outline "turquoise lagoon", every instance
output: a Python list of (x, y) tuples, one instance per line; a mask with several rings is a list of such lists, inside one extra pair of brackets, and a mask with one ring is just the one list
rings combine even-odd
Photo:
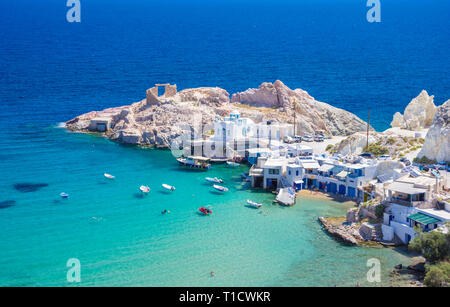
[[(409, 262), (409, 256), (400, 250), (384, 248), (350, 247), (339, 244), (324, 233), (317, 221), (317, 216), (343, 216), (350, 204), (314, 199), (298, 199), (296, 207), (284, 208), (272, 204), (275, 195), (261, 191), (252, 190), (241, 181), (240, 174), (249, 168), (242, 166), (236, 169), (217, 164), (208, 173), (194, 172), (179, 168), (170, 151), (146, 149), (114, 143), (101, 137), (68, 132), (64, 129), (52, 127), (40, 128), (36, 125), (10, 136), (8, 144), (4, 143), (0, 161), (2, 172), (0, 188), (0, 202), (14, 205), (0, 209), (0, 286), (73, 286), (66, 279), (67, 270), (66, 263), (69, 258), (78, 258), (81, 263), (81, 282), (78, 286), (335, 286), (374, 285), (366, 282), (367, 260), (376, 256), (381, 261), (383, 274), (381, 285), (390, 285), (389, 273), (396, 264)], [(221, 176), (231, 191), (223, 195), (214, 192), (205, 180), (204, 176)], [(25, 192), (17, 190), (13, 184), (30, 183), (44, 185), (34, 191)], [(262, 202), (264, 213), (244, 206), (247, 199)], [(211, 205), (215, 213), (211, 216), (197, 215), (198, 206)], [(149, 195), (142, 198), (137, 188), (145, 183), (153, 189)], [(172, 193), (162, 189), (161, 183), (175, 185), (177, 190)], [(115, 181), (103, 177), (104, 171), (116, 175)], [(70, 193), (70, 198), (65, 200), (58, 197), (61, 192)], [(163, 209), (170, 210), (170, 214), (161, 215)], [(211, 269), (215, 271), (216, 277), (210, 277)]]

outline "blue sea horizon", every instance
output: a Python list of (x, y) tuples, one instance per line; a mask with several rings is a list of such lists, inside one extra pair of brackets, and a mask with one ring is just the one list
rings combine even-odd
[[(232, 93), (259, 86), (263, 82), (283, 81), (289, 88), (302, 88), (316, 99), (346, 110), (366, 121), (367, 109), (371, 108), (371, 124), (378, 132), (387, 129), (394, 113), (400, 111), (424, 88), (440, 104), (450, 98), (450, 4), (446, 1), (382, 1), (382, 23), (367, 23), (365, 1), (258, 1), (147, 1), (82, 1), (82, 23), (67, 23), (65, 1), (47, 0), (18, 0), (0, 2), (0, 122), (3, 135), (0, 141), (0, 226), (0, 286), (7, 286), (142, 286), (296, 286), (373, 285), (366, 281), (367, 259), (380, 258), (383, 274), (381, 285), (391, 285), (389, 274), (395, 264), (408, 262), (411, 258), (404, 250), (343, 246), (326, 235), (317, 222), (317, 216), (343, 216), (351, 204), (302, 198), (292, 209), (272, 205), (273, 194), (249, 189), (239, 178), (248, 168), (231, 169), (219, 165), (206, 174), (181, 171), (169, 152), (120, 145), (99, 137), (68, 132), (57, 125), (85, 112), (134, 103), (144, 98), (146, 89), (157, 83), (176, 83), (179, 89), (216, 85)], [(66, 261), (71, 258), (80, 258), (82, 283), (68, 284)], [(213, 193), (204, 176), (223, 177), (231, 192), (223, 196)], [(267, 215), (245, 207), (246, 199), (262, 202)], [(195, 214), (199, 206), (212, 205), (214, 214), (208, 218)], [(153, 192), (141, 198), (138, 187), (147, 183)], [(163, 192), (162, 183), (176, 185), (175, 193)], [(117, 177), (112, 181), (103, 178), (105, 171)], [(61, 199), (60, 192), (69, 193), (69, 199)], [(161, 215), (163, 209), (171, 210), (170, 214)]]

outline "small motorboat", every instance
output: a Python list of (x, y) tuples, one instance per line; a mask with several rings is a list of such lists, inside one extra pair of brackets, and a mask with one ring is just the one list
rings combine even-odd
[(200, 207), (199, 210), (199, 211), (205, 215), (208, 215), (213, 213), (212, 210), (209, 209), (204, 207)]
[(173, 186), (171, 186), (167, 184), (162, 184), (162, 187), (166, 189), (171, 191), (175, 191), (175, 187)]
[(104, 176), (109, 179), (113, 179), (116, 177), (112, 175), (107, 173), (104, 173)]
[(242, 173), (241, 176), (244, 182), (248, 182), (252, 179), (251, 178), (248, 174), (244, 173)]
[(68, 194), (64, 192), (60, 193), (60, 195), (61, 197), (66, 199), (69, 198), (69, 194)]
[(247, 200), (247, 203), (249, 207), (258, 208), (259, 208), (263, 205), (261, 203), (257, 203), (250, 200)]
[(210, 182), (217, 183), (223, 183), (223, 180), (219, 178), (215, 177), (214, 178), (208, 177), (205, 178), (205, 179)]
[(219, 191), (223, 192), (227, 192), (229, 191), (228, 188), (218, 185), (213, 185), (213, 188)]
[(139, 188), (142, 193), (148, 193), (150, 192), (150, 188), (147, 186), (141, 185), (143, 186), (139, 186), (141, 187)]
[(226, 162), (228, 166), (237, 167), (241, 164), (238, 163), (233, 161), (228, 161)]

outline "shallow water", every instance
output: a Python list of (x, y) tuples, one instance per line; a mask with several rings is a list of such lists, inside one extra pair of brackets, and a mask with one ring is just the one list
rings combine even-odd
[[(348, 247), (336, 242), (323, 232), (317, 220), (318, 216), (343, 216), (350, 204), (314, 199), (299, 199), (296, 206), (288, 208), (273, 205), (274, 194), (252, 190), (241, 182), (240, 175), (247, 167), (231, 168), (216, 164), (210, 172), (194, 172), (179, 168), (169, 151), (146, 149), (120, 145), (96, 136), (71, 133), (59, 128), (50, 127), (34, 131), (34, 140), (24, 152), (13, 142), (3, 151), (0, 166), (8, 176), (0, 178), (0, 201), (15, 200), (15, 206), (0, 210), (0, 273), (0, 286), (34, 285), (45, 286), (66, 286), (66, 263), (69, 258), (78, 258), (81, 263), (81, 286), (127, 285), (164, 286), (301, 286), (366, 285), (367, 259), (374, 257), (380, 258), (383, 271), (382, 286), (391, 284), (387, 275), (396, 263), (407, 262), (409, 258), (391, 249), (384, 248)], [(216, 193), (204, 179), (205, 176), (220, 176), (230, 191), (224, 194)], [(33, 192), (25, 193), (15, 190), (12, 184), (22, 182), (47, 183), (47, 186)], [(267, 215), (245, 206), (247, 198), (262, 203)], [(214, 214), (210, 216), (197, 215), (198, 206), (211, 205)], [(141, 184), (149, 185), (152, 191), (143, 198), (138, 189)], [(176, 191), (168, 192), (161, 187), (162, 182), (176, 186)], [(104, 179), (103, 172), (115, 175), (115, 180)], [(70, 195), (69, 199), (63, 199), (58, 195), (64, 191)], [(210, 270), (215, 270), (216, 277), (210, 277)], [(171, 212), (162, 215), (164, 208)]]

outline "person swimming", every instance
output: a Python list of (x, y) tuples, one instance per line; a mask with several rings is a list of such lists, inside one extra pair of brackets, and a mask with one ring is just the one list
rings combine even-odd
[(160, 213), (163, 214), (164, 214), (168, 212), (167, 209), (165, 209)]
[(211, 276), (214, 277), (215, 275), (215, 271), (213, 269), (211, 272)]

